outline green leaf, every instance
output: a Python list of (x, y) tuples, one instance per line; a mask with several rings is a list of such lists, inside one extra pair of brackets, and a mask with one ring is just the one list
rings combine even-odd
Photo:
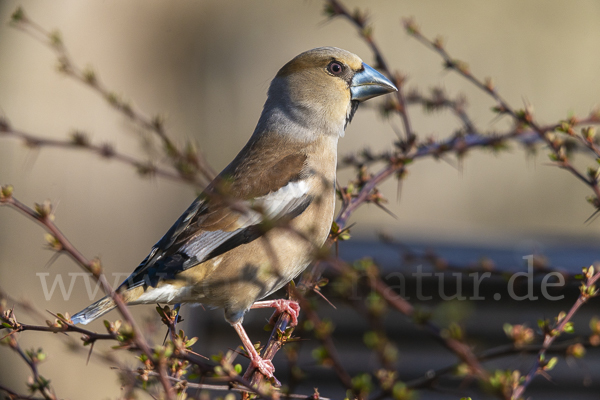
[(564, 332), (569, 333), (573, 333), (574, 331), (574, 327), (573, 322), (567, 322), (564, 327)]
[(556, 365), (558, 361), (558, 358), (556, 357), (554, 357), (549, 360), (544, 369), (548, 371), (552, 370)]

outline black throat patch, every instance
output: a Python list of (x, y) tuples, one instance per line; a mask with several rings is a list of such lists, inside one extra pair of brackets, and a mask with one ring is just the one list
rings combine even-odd
[(344, 129), (346, 128), (348, 124), (352, 121), (354, 115), (359, 105), (359, 101), (355, 100), (352, 100), (351, 103), (351, 109), (349, 113), (346, 118), (346, 123), (345, 121)]

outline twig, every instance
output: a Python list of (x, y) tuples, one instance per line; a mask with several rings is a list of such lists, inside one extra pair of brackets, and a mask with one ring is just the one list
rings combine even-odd
[[(441, 333), (441, 331), (436, 325), (429, 321), (421, 321), (420, 325), (443, 345), (451, 351), (470, 367), (473, 374), (484, 380), (487, 379), (487, 373), (481, 365), (469, 346), (451, 337), (444, 337)], [(415, 315), (414, 307), (407, 301), (398, 295), (384, 282), (377, 276), (369, 275), (368, 283), (372, 290), (378, 293), (390, 306), (408, 317), (413, 318)], [(353, 271), (348, 265), (340, 260), (336, 260), (331, 264), (342, 273), (352, 273)]]
[[(596, 209), (600, 209), (600, 189), (596, 177), (587, 178), (572, 165), (563, 146), (563, 142), (552, 138), (548, 133), (563, 126), (561, 123), (548, 127), (544, 127), (538, 124), (534, 119), (532, 111), (530, 107), (526, 107), (521, 110), (517, 110), (511, 107), (497, 91), (491, 79), (487, 79), (485, 82), (478, 79), (471, 73), (467, 64), (459, 60), (453, 58), (445, 49), (442, 41), (438, 40), (432, 41), (422, 35), (416, 23), (411, 19), (405, 19), (404, 25), (408, 33), (441, 56), (444, 61), (444, 66), (454, 71), (494, 99), (497, 103), (495, 110), (499, 115), (508, 115), (519, 125), (531, 127), (536, 134), (549, 146), (552, 151), (552, 159), (555, 165), (560, 168), (568, 171), (592, 189), (595, 195), (595, 200), (593, 203)], [(596, 124), (600, 117), (595, 113), (589, 118)], [(595, 151), (600, 150), (592, 146), (591, 149)]]
[(404, 94), (404, 87), (405, 77), (393, 73), (373, 37), (373, 29), (368, 23), (368, 19), (366, 13), (360, 13), (358, 10), (352, 15), (343, 4), (336, 0), (328, 0), (326, 3), (326, 11), (331, 18), (338, 16), (342, 16), (355, 25), (361, 38), (367, 43), (374, 55), (376, 60), (376, 67), (382, 70), (392, 81), (398, 90), (395, 94), (398, 104), (396, 110), (399, 114), (403, 123), (407, 144), (409, 145), (414, 142), (415, 137), (407, 111), (406, 102)]
[[(102, 271), (101, 265), (98, 260), (90, 261), (81, 253), (77, 250), (52, 221), (53, 220), (52, 207), (48, 204), (38, 205), (35, 211), (17, 200), (12, 194), (12, 188), (2, 187), (0, 197), (0, 205), (7, 205), (32, 219), (44, 227), (53, 237), (60, 251), (64, 252), (70, 256), (76, 263), (86, 271), (91, 273), (100, 284), (104, 292), (113, 299), (117, 308), (127, 323), (130, 324), (134, 334), (133, 340), (143, 353), (150, 359), (154, 359), (154, 355), (142, 333), (120, 295), (111, 287)], [(167, 373), (163, 362), (157, 362), (160, 375), (159, 379), (165, 390), (168, 399), (174, 399), (174, 394), (171, 386), (167, 379)]]
[(30, 396), (22, 395), (0, 384), (0, 391), (4, 391), (7, 395), (7, 399), (12, 400), (42, 400), (43, 398), (36, 397)]
[[(352, 389), (352, 379), (341, 360), (331, 334), (328, 330), (327, 330), (316, 335), (323, 345), (327, 352), (328, 357), (331, 361), (333, 368), (342, 384), (348, 389)], [(311, 321), (316, 330), (323, 325), (323, 322), (307, 300), (301, 293), (297, 293), (296, 295), (305, 313), (308, 320)]]
[(13, 332), (36, 331), (44, 332), (61, 333), (71, 332), (80, 333), (86, 336), (88, 342), (99, 340), (117, 340), (117, 334), (103, 334), (94, 332), (71, 324), (63, 323), (59, 326), (41, 326), (18, 323), (13, 329)]
[(542, 347), (535, 362), (525, 377), (522, 383), (516, 387), (512, 394), (511, 398), (516, 399), (520, 399), (528, 386), (536, 375), (544, 372), (549, 363), (545, 359), (545, 354), (557, 337), (561, 335), (565, 330), (567, 326), (572, 326), (571, 319), (581, 306), (586, 303), (589, 299), (598, 295), (598, 291), (595, 286), (600, 276), (600, 272), (596, 272), (593, 266), (583, 270), (587, 281), (580, 286), (580, 295), (567, 314), (559, 316), (557, 320), (558, 324), (554, 329), (550, 329), (544, 332), (544, 339)]
[[(198, 383), (193, 383), (183, 379), (170, 376), (167, 378), (173, 382), (184, 384), (186, 388), (193, 389), (215, 391), (235, 392), (242, 393), (248, 390), (246, 389), (238, 388), (227, 385), (222, 385)], [(291, 394), (284, 394), (285, 398), (300, 399), (328, 400), (331, 399), (321, 396), (313, 397), (313, 395)], [(150, 376), (157, 376), (157, 372), (153, 371), (127, 370), (119, 369), (123, 371), (134, 374), (142, 372), (146, 373)], [(268, 399), (269, 398), (273, 398), (266, 393), (256, 393)]]
[(19, 300), (11, 296), (5, 291), (0, 287), (0, 300), (4, 299), (13, 306), (18, 306), (27, 312), (31, 314), (35, 314), (39, 318), (42, 320), (45, 320), (47, 316), (37, 309), (26, 300)]
[(20, 346), (17, 341), (12, 335), (8, 339), (8, 346), (21, 357), (26, 364), (27, 364), (33, 375), (31, 382), (28, 385), (32, 392), (38, 392), (47, 400), (57, 400), (56, 396), (51, 389), (50, 385), (50, 381), (45, 379), (39, 374), (37, 366), (38, 360), (33, 358), (25, 353)]
[[(90, 88), (106, 100), (108, 104), (142, 128), (154, 133), (161, 140), (165, 152), (171, 161), (173, 166), (180, 174), (183, 179), (189, 181), (196, 181), (193, 175), (199, 173), (206, 183), (211, 181), (216, 174), (201, 155), (190, 147), (184, 151), (179, 149), (170, 138), (165, 129), (163, 119), (158, 116), (150, 118), (138, 111), (128, 102), (123, 100), (114, 92), (108, 89), (101, 81), (93, 69), (89, 67), (84, 69), (78, 67), (70, 57), (58, 31), (49, 32), (29, 18), (25, 13), (22, 8), (18, 8), (12, 15), (11, 26), (21, 30), (54, 52), (58, 60), (60, 72)], [(189, 167), (193, 167), (193, 171), (189, 171)]]
[(191, 184), (198, 188), (204, 188), (204, 183), (197, 180), (194, 176), (177, 173), (161, 168), (149, 162), (145, 162), (138, 160), (133, 157), (120, 153), (110, 144), (97, 145), (89, 143), (89, 140), (85, 134), (81, 132), (76, 132), (72, 134), (71, 140), (61, 140), (45, 138), (14, 129), (5, 121), (0, 123), (0, 136), (13, 137), (22, 140), (28, 147), (33, 148), (53, 147), (67, 149), (75, 149), (87, 151), (96, 154), (102, 158), (114, 160), (134, 167), (141, 176), (157, 176), (171, 180)]
[[(466, 99), (461, 96), (454, 100), (447, 97), (443, 88), (435, 88), (431, 90), (431, 97), (427, 97), (423, 95), (416, 90), (411, 90), (406, 96), (406, 105), (420, 105), (427, 111), (438, 110), (444, 108), (449, 109), (461, 122), (465, 129), (465, 133), (474, 133), (478, 131), (473, 122), (465, 110), (466, 103)], [(390, 104), (382, 108), (386, 111), (395, 111), (394, 104)]]
[[(491, 360), (516, 354), (530, 354), (537, 353), (542, 349), (543, 344), (520, 346), (511, 345), (504, 345), (489, 349), (482, 352), (477, 355), (478, 361), (483, 362)], [(412, 389), (421, 389), (429, 387), (435, 381), (439, 379), (443, 376), (454, 372), (462, 363), (455, 363), (455, 364), (435, 370), (430, 370), (422, 377), (413, 380), (406, 383), (406, 386)], [(592, 347), (588, 340), (585, 344), (578, 341), (567, 341), (551, 347), (547, 349), (547, 353), (554, 353), (552, 354), (563, 353), (570, 348), (573, 344), (580, 343), (587, 347)]]
[[(408, 264), (427, 264), (431, 265), (433, 269), (440, 271), (451, 271), (460, 272), (464, 274), (475, 273), (486, 273), (504, 279), (509, 268), (496, 268), (493, 260), (488, 258), (483, 258), (475, 262), (462, 264), (452, 263), (437, 253), (433, 250), (420, 251), (416, 251), (401, 243), (394, 242), (392, 238), (387, 235), (381, 235), (380, 237), (383, 243), (398, 251), (399, 256)], [(579, 274), (572, 273), (563, 268), (552, 265), (542, 256), (538, 255), (534, 255), (533, 261), (533, 275), (538, 276), (556, 272), (563, 276), (566, 280), (575, 280)]]
[[(409, 162), (431, 157), (438, 158), (445, 154), (453, 153), (457, 156), (462, 156), (469, 150), (476, 148), (482, 148), (501, 149), (503, 145), (510, 141), (518, 143), (528, 148), (532, 148), (537, 143), (546, 143), (533, 129), (526, 129), (517, 128), (501, 133), (483, 133), (479, 131), (474, 131), (469, 134), (465, 134), (461, 132), (441, 141), (426, 141), (419, 143), (413, 151), (406, 154), (402, 151), (391, 151), (387, 150), (377, 153), (372, 153), (366, 149), (354, 154), (343, 156), (338, 167), (342, 168), (362, 166), (367, 166), (379, 162), (390, 163), (396, 161)], [(571, 128), (588, 125), (600, 125), (600, 120), (594, 112), (587, 117), (583, 118), (572, 118)], [(598, 150), (596, 142), (591, 142), (577, 135), (577, 141), (586, 140), (587, 146), (577, 145), (574, 150), (587, 149), (588, 144)], [(545, 132), (550, 132), (560, 127), (559, 123), (540, 127)]]

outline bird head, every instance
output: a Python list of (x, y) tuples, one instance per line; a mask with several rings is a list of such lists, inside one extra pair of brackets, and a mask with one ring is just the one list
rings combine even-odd
[(297, 140), (313, 141), (319, 135), (343, 136), (346, 125), (350, 122), (359, 103), (367, 99), (398, 90), (387, 78), (365, 63), (353, 53), (334, 47), (322, 47), (310, 50), (300, 54), (283, 66), (271, 83), (265, 105), (255, 133), (274, 132), (284, 135), (290, 135)]

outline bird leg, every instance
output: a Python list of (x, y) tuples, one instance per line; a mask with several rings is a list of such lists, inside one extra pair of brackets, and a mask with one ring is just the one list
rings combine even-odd
[(290, 326), (296, 326), (298, 322), (298, 318), (300, 311), (300, 307), (298, 302), (292, 300), (279, 299), (275, 300), (260, 301), (256, 302), (251, 306), (252, 309), (259, 308), (276, 308), (276, 310), (271, 318), (270, 317), (269, 323), (274, 323), (277, 317), (282, 313), (286, 312), (290, 315), (291, 319)]
[(271, 360), (261, 358), (254, 346), (247, 335), (241, 323), (237, 322), (232, 325), (238, 334), (241, 340), (243, 345), (246, 350), (251, 361), (252, 366), (256, 368), (264, 375), (268, 378), (272, 378), (275, 369), (273, 365)]

